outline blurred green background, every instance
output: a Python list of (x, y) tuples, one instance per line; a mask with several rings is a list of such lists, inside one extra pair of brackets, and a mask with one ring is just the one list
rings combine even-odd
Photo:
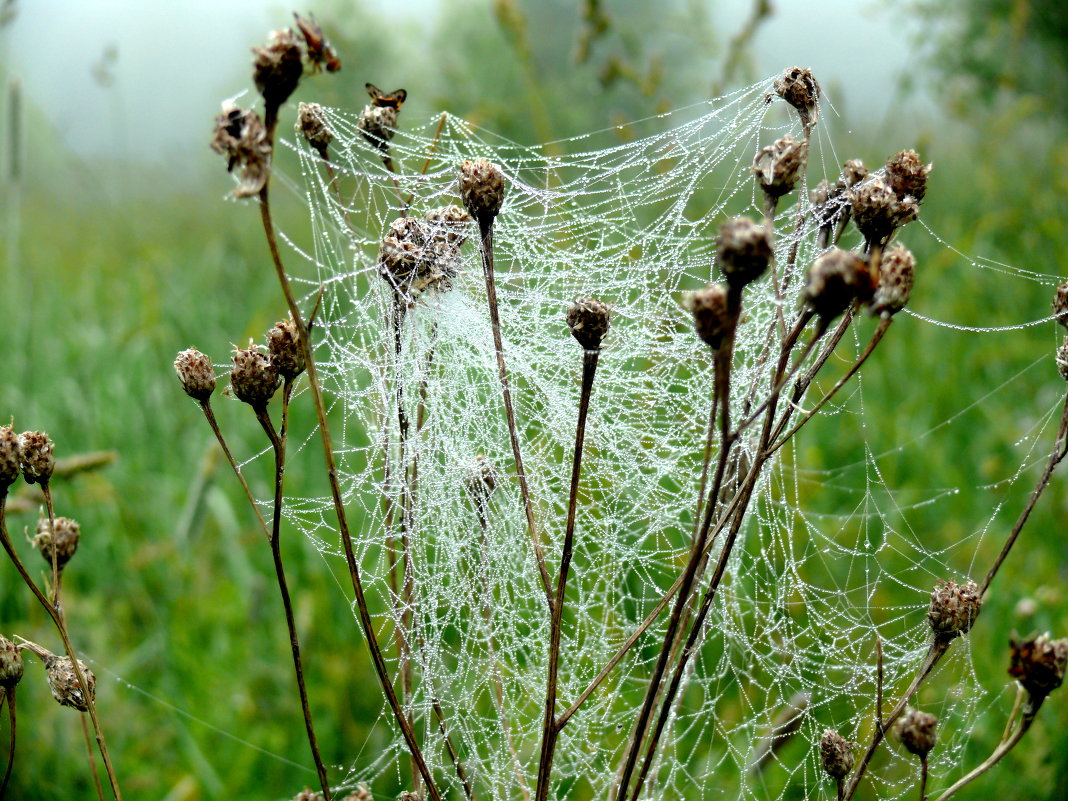
[[(195, 344), (224, 362), (230, 343), (259, 336), (284, 311), (253, 207), (226, 202), (231, 182), (207, 143), (220, 100), (249, 88), (248, 49), (273, 28), (290, 24), (290, 8), (264, 3), (5, 2), (0, 5), (0, 75), (3, 79), (0, 417), (53, 435), (59, 456), (105, 450), (117, 453), (115, 464), (57, 485), (59, 512), (81, 520), (84, 538), (64, 584), (72, 631), (100, 678), (99, 707), (127, 799), (285, 799), (313, 780), (297, 704), (269, 556), (235, 487), (221, 467), (197, 408), (179, 391), (170, 366), (177, 350)], [(364, 103), (363, 82), (409, 89), (401, 125), (444, 109), (528, 145), (659, 113), (748, 84), (795, 63), (812, 67), (828, 95), (824, 119), (842, 156), (877, 165), (896, 150), (914, 145), (935, 165), (923, 219), (946, 243), (927, 236), (914, 246), (921, 263), (913, 308), (927, 316), (968, 326), (1010, 326), (1046, 317), (1052, 286), (1017, 273), (1063, 274), (1068, 152), (1063, 146), (1068, 13), (1057, 2), (887, 3), (781, 3), (610, 0), (357, 2), (323, 0), (310, 4), (345, 63), (340, 75), (306, 81), (296, 97), (354, 109)], [(978, 564), (986, 565), (1033, 484), (1034, 466), (1010, 487), (1005, 482), (1021, 464), (1039, 461), (1052, 430), (1029, 456), (1025, 439), (1064, 393), (1051, 356), (1059, 341), (1052, 322), (1005, 333), (962, 332), (905, 317), (866, 368), (864, 414), (816, 422), (797, 449), (801, 466), (826, 469), (887, 451), (949, 421), (921, 441), (879, 462), (886, 484), (918, 498), (958, 489), (906, 517), (932, 550), (975, 533), (1003, 503), (979, 549)], [(366, 761), (386, 742), (365, 649), (331, 575), (312, 548), (291, 531), (283, 542), (304, 646), (319, 738), (329, 764)], [(1002, 684), (1010, 631), (1068, 633), (1068, 539), (1061, 535), (1068, 477), (1056, 475), (973, 634), (975, 670), (988, 687)], [(82, 735), (71, 713), (51, 703), (34, 664), (19, 691), (19, 752), (10, 797), (90, 798)], [(1068, 798), (1068, 701), (1054, 694), (1025, 744), (960, 798)], [(0, 629), (59, 648), (44, 615), (6, 563), (0, 565)], [(252, 416), (222, 400), (216, 404), (235, 451), (248, 455), (262, 448)], [(988, 754), (1004, 723), (1005, 697), (996, 700), (962, 759), (969, 766)], [(288, 475), (293, 493), (319, 493), (316, 450), (308, 448)], [(305, 216), (300, 199), (277, 193), (281, 227), (299, 232)], [(805, 502), (825, 512), (845, 508), (852, 495), (807, 487)], [(35, 524), (37, 507), (8, 515), (15, 540)], [(880, 599), (886, 607), (917, 604), (914, 594)], [(249, 478), (262, 494), (269, 476), (255, 464)], [(977, 270), (970, 257), (1015, 268)], [(389, 798), (401, 785), (373, 788)], [(934, 681), (924, 697), (946, 691)]]

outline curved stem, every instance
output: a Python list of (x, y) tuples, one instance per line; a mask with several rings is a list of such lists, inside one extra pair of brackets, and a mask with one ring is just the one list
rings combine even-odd
[(987, 759), (947, 789), (937, 797), (936, 801), (946, 801), (967, 784), (976, 779), (995, 765), (1010, 751), (1017, 745), (1029, 729), (1034, 720), (1038, 707), (1040, 703), (1022, 718), (1019, 727), (1009, 740), (1003, 741)]
[(209, 398), (200, 404), (203, 412), (233, 471), (245, 493), (248, 500), (266, 537), (270, 540), (271, 534), (253, 495), (227, 444), (215, 417)]
[(3, 779), (0, 783), (0, 801), (5, 797), (8, 784), (12, 773), (15, 754), (16, 738), (16, 686), (5, 689), (0, 689), (0, 707), (2, 707), (2, 702), (6, 698), (8, 704), (10, 725), (9, 736), (8, 762)]

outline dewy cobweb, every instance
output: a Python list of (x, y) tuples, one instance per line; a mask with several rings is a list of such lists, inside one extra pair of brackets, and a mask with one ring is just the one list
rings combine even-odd
[[(749, 166), (759, 146), (800, 126), (765, 82), (646, 124), (666, 129), (641, 137), (642, 124), (531, 148), (502, 140), (447, 114), (396, 134), (389, 149), (397, 174), (384, 168), (380, 150), (359, 132), (355, 114), (326, 109), (334, 172), (303, 141), (297, 143), (315, 247), (303, 250), (306, 306), (325, 287), (317, 324), (323, 385), (344, 424), (336, 439), (344, 492), (366, 584), (394, 676), (399, 672), (398, 638), (403, 636), (412, 659), (413, 688), (405, 701), (436, 779), (457, 798), (461, 789), (444, 740), (444, 728), (477, 792), (495, 799), (529, 798), (537, 775), (550, 621), (528, 537), (506, 429), (475, 229), (450, 287), (422, 292), (404, 316), (398, 357), (391, 320), (393, 292), (377, 271), (378, 245), (405, 206), (414, 217), (457, 200), (456, 166), (463, 159), (485, 156), (503, 167), (509, 190), (494, 233), (502, 327), (525, 464), (551, 575), (560, 561), (582, 356), (564, 325), (564, 308), (575, 296), (596, 296), (613, 306), (613, 319), (593, 392), (579, 498), (577, 534), (564, 618), (558, 713), (569, 707), (678, 577), (690, 544), (713, 383), (710, 351), (694, 336), (680, 296), (714, 278), (714, 239), (719, 224), (733, 213), (761, 213)], [(805, 513), (795, 489), (809, 479), (789, 457), (766, 468), (644, 795), (650, 798), (777, 798), (789, 787), (806, 798), (833, 791), (820, 771), (815, 743), (827, 725), (858, 741), (870, 726), (875, 677), (874, 641), (882, 636), (887, 687), (899, 687), (927, 650), (924, 610), (934, 579), (949, 575), (950, 553), (926, 551), (917, 538), (894, 530), (880, 506), (894, 503), (873, 490), (854, 511), (832, 518)], [(553, 792), (605, 799), (614, 781), (668, 618), (664, 614), (574, 715), (559, 738)], [(805, 274), (798, 269), (780, 302), (766, 280), (750, 288), (736, 347), (732, 403), (739, 409), (754, 381), (764, 335), (779, 309), (793, 316)], [(935, 774), (957, 759), (981, 705), (989, 702), (972, 672), (965, 645), (950, 663), (959, 676), (953, 701), (935, 710), (943, 721), (931, 768)], [(337, 566), (343, 564), (329, 497), (290, 500), (286, 514)], [(380, 721), (392, 732), (390, 748), (354, 761), (348, 782), (407, 775), (404, 744), (387, 710)], [(813, 226), (794, 228), (800, 207), (780, 208), (776, 247), (780, 265), (793, 247), (802, 266), (817, 255)], [(497, 486), (485, 509), (485, 530), (466, 483), (480, 455), (497, 467)], [(805, 708), (794, 752), (769, 752), (767, 737), (785, 710)], [(891, 753), (895, 768), (872, 778), (881, 797), (899, 797), (912, 785), (913, 762)], [(809, 175), (834, 179), (841, 161), (818, 125)], [(888, 581), (915, 588), (914, 606), (880, 608), (877, 590)], [(410, 427), (405, 453), (398, 446), (397, 386)], [(410, 474), (412, 519), (402, 527), (403, 473)], [(890, 577), (880, 563), (888, 551), (910, 566)], [(411, 555), (409, 589), (403, 577), (402, 534)]]

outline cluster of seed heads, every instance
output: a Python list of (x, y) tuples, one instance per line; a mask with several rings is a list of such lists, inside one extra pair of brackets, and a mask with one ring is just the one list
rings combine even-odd
[(4, 491), (13, 484), (20, 474), (28, 484), (47, 484), (51, 478), (55, 469), (54, 445), (46, 433), (38, 431), (30, 431), (15, 435), (12, 425), (0, 427), (0, 491)]
[(440, 292), (450, 290), (462, 258), (460, 250), (470, 229), (471, 217), (457, 206), (447, 206), (428, 212), (422, 219), (409, 216), (398, 218), (390, 226), (389, 231), (380, 244), (378, 259), (379, 272), (398, 294), (412, 300), (431, 288)]

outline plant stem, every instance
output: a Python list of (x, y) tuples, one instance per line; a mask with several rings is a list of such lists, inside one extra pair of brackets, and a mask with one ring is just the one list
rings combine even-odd
[(926, 786), (928, 778), (928, 762), (926, 754), (920, 756), (921, 768), (921, 773), (918, 796), (919, 801), (926, 801)]
[[(0, 708), (4, 699), (8, 702), (10, 729), (9, 736), (8, 762), (3, 779), (0, 783), (0, 801), (5, 797), (8, 784), (12, 773), (15, 754), (16, 738), (16, 686), (0, 690)], [(97, 776), (94, 769), (93, 774)]]
[(210, 398), (200, 403), (203, 412), (233, 471), (245, 493), (248, 500), (266, 537), (270, 541), (271, 533), (255, 499), (227, 444), (216, 419), (210, 403)]
[[(97, 769), (95, 757), (93, 751), (93, 744), (85, 714), (79, 716), (85, 744), (87, 751), (90, 770), (97, 796), (100, 801), (104, 801), (104, 792)], [(0, 799), (4, 796), (0, 791)]]
[(1041, 701), (1025, 712), (1018, 728), (1010, 739), (1001, 743), (987, 759), (939, 795), (936, 801), (947, 801), (963, 787), (980, 776), (999, 762), (1026, 734), (1034, 720), (1039, 706), (1041, 705)]

